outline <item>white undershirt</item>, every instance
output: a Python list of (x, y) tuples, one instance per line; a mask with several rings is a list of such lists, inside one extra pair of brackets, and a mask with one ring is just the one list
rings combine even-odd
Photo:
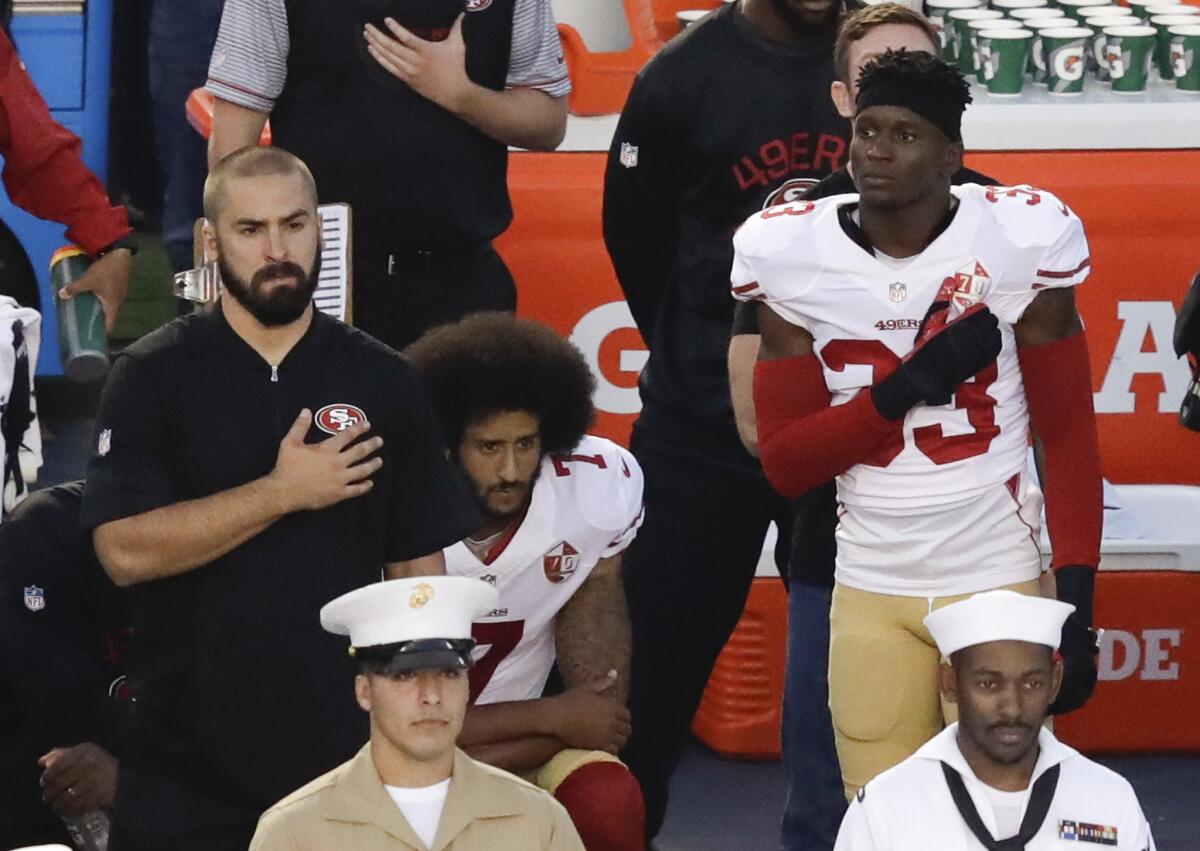
[(1020, 831), (1022, 812), (1029, 794), (1029, 789), (1013, 792), (1003, 791), (982, 783), (980, 783), (991, 805), (997, 827), (997, 833), (994, 839), (1003, 840), (1015, 836)]
[(427, 848), (432, 848), (451, 780), (447, 779), (431, 786), (412, 788), (385, 785), (385, 789), (401, 811), (405, 819)]

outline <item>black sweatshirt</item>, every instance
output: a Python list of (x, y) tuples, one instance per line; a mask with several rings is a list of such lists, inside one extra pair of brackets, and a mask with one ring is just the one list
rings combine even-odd
[(783, 185), (799, 178), (813, 183), (845, 165), (848, 147), (848, 125), (831, 103), (833, 27), (814, 32), (804, 42), (785, 46), (760, 37), (734, 4), (722, 7), (671, 42), (642, 69), (630, 93), (610, 150), (605, 181), (604, 237), (620, 283), (651, 356), (640, 378), (643, 412), (639, 427), (664, 435), (710, 459), (753, 471), (758, 466), (738, 442), (729, 395), (726, 360), (734, 303), (729, 294), (733, 231)]

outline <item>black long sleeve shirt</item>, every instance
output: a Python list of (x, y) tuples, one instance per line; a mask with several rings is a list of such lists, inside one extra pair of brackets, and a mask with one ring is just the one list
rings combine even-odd
[(833, 28), (814, 32), (802, 42), (786, 46), (762, 38), (732, 3), (692, 26), (651, 60), (636, 78), (612, 142), (605, 179), (604, 236), (618, 279), (651, 355), (639, 381), (644, 409), (640, 425), (702, 452), (705, 458), (751, 470), (758, 466), (738, 442), (729, 395), (726, 360), (734, 303), (728, 293), (733, 231), (783, 185), (801, 178), (813, 183), (841, 167), (847, 159), (849, 128), (831, 102)]

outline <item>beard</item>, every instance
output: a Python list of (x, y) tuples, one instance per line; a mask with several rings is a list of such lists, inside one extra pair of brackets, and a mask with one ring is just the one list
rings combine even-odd
[[(241, 305), (264, 327), (277, 327), (287, 325), (300, 318), (310, 303), (316, 288), (321, 264), (321, 252), (318, 247), (308, 273), (293, 261), (283, 261), (263, 266), (254, 273), (248, 282), (237, 275), (221, 256), (218, 260), (218, 266), (225, 291)], [(292, 277), (297, 282), (293, 285), (278, 285), (266, 290), (265, 281), (284, 277)]]

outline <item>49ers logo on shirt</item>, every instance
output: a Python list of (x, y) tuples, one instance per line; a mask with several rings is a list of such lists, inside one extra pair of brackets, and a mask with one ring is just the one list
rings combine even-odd
[(477, 12), (485, 10), (492, 4), (492, 0), (467, 0), (465, 8), (467, 12)]
[(321, 430), (332, 435), (336, 435), (366, 420), (366, 416), (360, 407), (346, 403), (336, 403), (325, 406), (318, 410), (314, 418), (316, 426)]
[(543, 565), (546, 578), (552, 583), (560, 583), (571, 577), (578, 568), (580, 560), (580, 553), (569, 542), (563, 541), (547, 553), (543, 559)]
[(763, 205), (764, 210), (774, 206), (801, 200), (806, 191), (816, 185), (820, 181), (810, 178), (793, 178), (782, 184), (768, 196)]

